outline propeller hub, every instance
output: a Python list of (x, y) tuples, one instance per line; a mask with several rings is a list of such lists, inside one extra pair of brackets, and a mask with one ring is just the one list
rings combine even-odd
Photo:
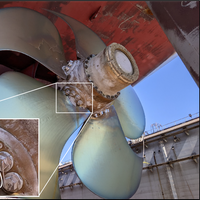
[(88, 68), (86, 71), (87, 76), (89, 75), (95, 86), (106, 96), (114, 96), (121, 90), (137, 80), (139, 76), (139, 71), (136, 63), (134, 59), (130, 53), (125, 47), (121, 45), (116, 43), (113, 43), (107, 47), (96, 56), (91, 58), (87, 64)]
[[(72, 82), (88, 82), (92, 84), (74, 84), (63, 87), (64, 93), (69, 97), (71, 102), (76, 106), (80, 106), (88, 109), (92, 112), (92, 100), (93, 102), (93, 110), (94, 116), (100, 115), (107, 109), (111, 106), (113, 101), (120, 95), (120, 91), (138, 79), (139, 71), (136, 63), (134, 59), (130, 53), (126, 48), (121, 45), (116, 43), (112, 43), (98, 54), (96, 56), (93, 54), (86, 58), (85, 60), (69, 61), (67, 66), (63, 66), (63, 70), (67, 77), (67, 81)], [(79, 94), (80, 98), (78, 100), (74, 97)], [(91, 88), (93, 83), (93, 97), (92, 96)]]

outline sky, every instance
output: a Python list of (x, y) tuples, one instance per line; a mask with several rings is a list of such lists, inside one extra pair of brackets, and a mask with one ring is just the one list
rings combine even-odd
[[(146, 123), (145, 131), (149, 131), (147, 132), (150, 133), (151, 125), (154, 123), (158, 123), (163, 126), (167, 124), (186, 117), (189, 121), (189, 114), (198, 113), (199, 117), (199, 88), (198, 87), (178, 55), (172, 60), (161, 68), (145, 78), (133, 87), (138, 96), (140, 100), (143, 107), (145, 113)], [(60, 159), (66, 154), (66, 155), (62, 161), (62, 163), (67, 162), (71, 160), (71, 148), (69, 148), (79, 131), (76, 131), (70, 138), (63, 149)], [(198, 116), (195, 114), (194, 118)], [(67, 154), (65, 152), (69, 149)]]

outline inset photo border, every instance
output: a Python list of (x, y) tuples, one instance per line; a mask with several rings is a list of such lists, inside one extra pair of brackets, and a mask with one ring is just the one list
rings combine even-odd
[[(89, 114), (93, 113), (93, 87), (93, 83), (89, 82), (56, 82), (55, 85), (55, 113), (58, 114), (84, 114), (88, 113)], [(90, 85), (92, 86), (91, 89), (91, 99), (92, 105), (92, 109), (91, 113), (90, 111), (85, 112), (83, 111), (69, 112), (71, 111), (66, 112), (58, 111), (58, 84), (61, 85), (61, 84), (66, 85), (74, 85), (79, 84), (79, 85), (81, 84)]]
[(0, 119), (0, 198), (11, 197), (39, 197), (40, 169), (40, 118), (28, 118), (13, 119), (7, 118), (5, 119)]

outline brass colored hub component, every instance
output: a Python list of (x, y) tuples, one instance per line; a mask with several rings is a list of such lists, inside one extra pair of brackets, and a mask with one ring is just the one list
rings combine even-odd
[(126, 48), (121, 45), (116, 43), (113, 43), (107, 47), (96, 56), (90, 59), (88, 63), (88, 67), (86, 70), (94, 84), (98, 89), (100, 91), (106, 96), (114, 96), (121, 90), (137, 80), (139, 76), (139, 71), (136, 63), (134, 59), (130, 53)]
[(7, 191), (5, 192), (11, 193), (15, 193), (19, 191), (22, 187), (23, 185), (23, 181), (22, 177), (18, 174), (14, 172), (10, 172), (6, 174), (5, 177), (3, 184), (4, 191), (5, 190)]
[[(67, 65), (62, 67), (63, 70), (67, 78), (66, 78), (68, 82), (76, 83), (78, 84), (59, 84), (59, 87), (63, 90), (65, 95), (67, 95), (74, 106), (79, 106), (85, 109), (92, 111), (92, 99), (93, 101), (93, 110), (94, 116), (102, 115), (102, 111), (103, 112), (111, 106), (113, 101), (120, 95), (120, 91), (135, 81), (136, 81), (139, 75), (139, 71), (136, 63), (134, 59), (130, 53), (126, 48), (121, 45), (116, 43), (112, 43), (97, 55), (92, 54), (86, 60), (69, 61)], [(82, 82), (90, 83), (92, 84), (79, 84)], [(93, 90), (93, 97), (92, 94), (92, 88)], [(93, 83), (93, 88), (91, 87)], [(79, 98), (76, 97), (79, 96)]]

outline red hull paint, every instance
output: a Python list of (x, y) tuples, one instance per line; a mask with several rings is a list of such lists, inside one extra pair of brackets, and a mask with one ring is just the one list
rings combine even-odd
[(69, 27), (64, 21), (50, 13), (46, 12), (43, 8), (56, 11), (70, 16), (86, 25), (99, 35), (100, 38), (108, 45), (114, 42), (120, 43), (128, 49), (135, 59), (139, 68), (140, 74), (139, 78), (137, 82), (141, 80), (156, 68), (174, 53), (175, 51), (159, 24), (152, 14), (145, 2), (140, 2), (133, 1), (125, 2), (115, 1), (117, 2), (95, 1), (94, 2), (88, 1), (53, 2), (41, 1), (43, 2), (0, 2), (0, 8), (11, 7), (26, 7), (37, 11), (48, 17), (54, 24), (57, 28), (61, 36), (65, 52), (66, 60), (76, 59), (75, 45), (75, 41), (73, 33)]
[(199, 1), (178, 1), (176, 2), (149, 2), (147, 3), (156, 17), (167, 36), (190, 73), (194, 80), (199, 87)]

